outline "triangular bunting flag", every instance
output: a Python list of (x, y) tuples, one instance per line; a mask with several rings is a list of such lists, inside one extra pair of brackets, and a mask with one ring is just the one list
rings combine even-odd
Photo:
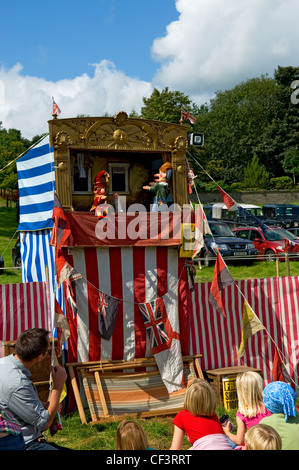
[(56, 298), (55, 299), (55, 309), (54, 320), (53, 324), (57, 329), (57, 334), (60, 346), (61, 347), (66, 342), (70, 335), (70, 330), (68, 322)]
[(239, 359), (244, 353), (247, 340), (257, 332), (263, 329), (265, 329), (263, 325), (253, 311), (245, 299), (243, 309), (243, 316), (242, 333), (241, 342), (237, 356)]
[(220, 291), (226, 287), (234, 284), (234, 280), (231, 275), (220, 254), (218, 250), (216, 260), (214, 271), (213, 279), (210, 291), (209, 297), (209, 301), (217, 311), (219, 311), (226, 318), (226, 314), (222, 302), (220, 294)]
[(203, 209), (201, 204), (199, 203), (197, 207), (195, 223), (195, 246), (192, 257), (193, 258), (197, 256), (205, 245), (204, 241), (204, 237), (207, 233), (208, 234), (212, 235), (210, 228)]
[(291, 378), (286, 369), (281, 359), (279, 352), (278, 351), (276, 347), (275, 351), (272, 368), (272, 375), (273, 381), (281, 381), (285, 382), (290, 383), (292, 382)]
[(217, 186), (219, 191), (228, 210), (235, 209), (236, 209), (238, 205), (237, 204), (222, 188), (218, 185)]

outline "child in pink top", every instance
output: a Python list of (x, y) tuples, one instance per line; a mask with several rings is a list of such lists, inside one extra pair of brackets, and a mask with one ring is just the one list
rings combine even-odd
[(258, 424), (260, 420), (272, 414), (265, 408), (263, 401), (263, 392), (264, 384), (263, 379), (260, 374), (252, 371), (238, 374), (236, 381), (237, 392), (239, 404), (239, 408), (236, 414), (237, 431), (236, 435), (231, 432), (229, 423), (223, 427), (225, 433), (232, 442), (240, 446), (244, 444), (244, 439), (246, 431), (252, 426)]

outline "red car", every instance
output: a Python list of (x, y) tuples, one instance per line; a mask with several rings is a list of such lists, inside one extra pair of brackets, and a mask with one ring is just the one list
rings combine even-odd
[[(284, 249), (285, 239), (290, 239), (281, 229), (272, 227), (267, 230), (263, 230), (259, 227), (240, 227), (233, 230), (234, 233), (239, 237), (249, 239), (253, 242), (258, 251), (258, 255), (257, 259), (263, 259), (269, 261), (274, 261), (277, 257), (281, 260), (285, 260), (285, 251)], [(289, 259), (292, 260), (299, 258), (299, 243), (295, 243), (290, 246)]]

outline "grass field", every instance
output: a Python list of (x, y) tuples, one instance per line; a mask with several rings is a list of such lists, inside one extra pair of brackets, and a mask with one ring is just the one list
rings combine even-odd
[[(63, 429), (53, 436), (49, 436), (49, 441), (53, 441), (63, 446), (78, 450), (115, 450), (116, 439), (115, 439), (117, 426), (119, 421), (114, 422), (89, 425), (82, 425), (78, 412), (74, 412), (71, 416), (62, 416), (62, 421)], [(5, 267), (4, 273), (0, 277), (0, 284), (8, 284), (21, 282), (21, 272), (13, 267), (11, 252), (16, 240), (17, 236), (16, 232), (18, 224), (15, 207), (6, 207), (5, 202), (0, 200), (0, 254), (4, 257)], [(150, 446), (155, 449), (162, 450), (169, 449), (171, 443), (173, 430), (172, 417), (140, 419), (139, 421), (147, 432)], [(254, 262), (251, 266), (235, 265), (229, 265), (229, 270), (232, 276), (236, 280), (242, 279), (276, 277), (277, 273), (275, 263), (263, 262)], [(206, 267), (203, 266), (201, 270), (197, 269), (196, 282), (207, 282), (212, 280), (214, 270), (214, 266)], [(217, 415), (229, 414), (233, 422), (236, 423), (235, 418), (236, 410), (227, 411), (220, 405), (217, 409)], [(299, 262), (290, 262), (290, 275), (299, 275)], [(279, 276), (286, 276), (286, 265), (282, 261), (279, 265)], [(184, 449), (188, 449), (190, 446), (185, 438), (184, 445)]]

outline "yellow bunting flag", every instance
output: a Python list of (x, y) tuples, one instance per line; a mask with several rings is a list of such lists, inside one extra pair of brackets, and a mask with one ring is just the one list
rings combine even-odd
[(242, 335), (241, 342), (237, 356), (238, 359), (244, 354), (246, 342), (250, 337), (260, 330), (264, 329), (263, 325), (245, 300), (243, 308), (243, 316)]

